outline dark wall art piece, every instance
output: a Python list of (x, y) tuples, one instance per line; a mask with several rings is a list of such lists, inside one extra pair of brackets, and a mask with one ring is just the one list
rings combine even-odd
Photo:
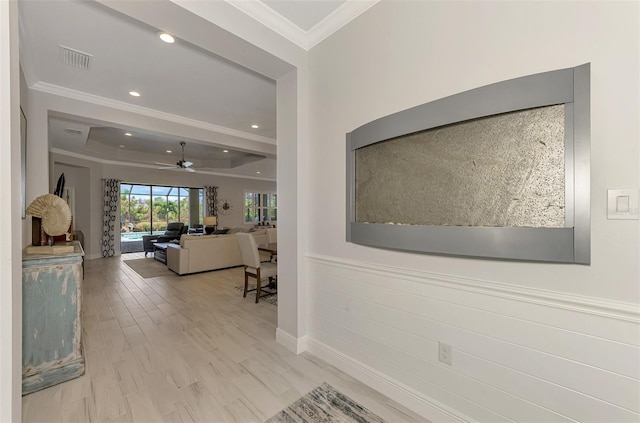
[(347, 134), (347, 241), (369, 246), (427, 253), (525, 260), (590, 264), (589, 158), (590, 140), (590, 71), (587, 65), (523, 77), (486, 86), (441, 99), (376, 120)]

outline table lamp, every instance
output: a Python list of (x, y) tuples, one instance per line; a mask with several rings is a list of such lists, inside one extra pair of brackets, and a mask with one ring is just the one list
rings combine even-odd
[(203, 222), (205, 229), (206, 234), (210, 234), (215, 230), (217, 223), (217, 217), (215, 216), (206, 216), (208, 217), (204, 217)]

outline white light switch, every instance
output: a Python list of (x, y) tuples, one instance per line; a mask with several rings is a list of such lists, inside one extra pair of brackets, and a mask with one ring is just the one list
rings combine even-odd
[(639, 189), (619, 189), (617, 190), (608, 190), (608, 202), (607, 219), (623, 219), (636, 220), (640, 217), (638, 205)]
[(619, 212), (629, 212), (629, 196), (618, 196), (616, 199), (616, 211)]

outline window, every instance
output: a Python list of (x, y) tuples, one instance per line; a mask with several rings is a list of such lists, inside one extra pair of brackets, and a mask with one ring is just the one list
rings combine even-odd
[(204, 199), (203, 188), (195, 188), (148, 185), (141, 185), (121, 183), (121, 233), (126, 234), (123, 238), (130, 239), (133, 232), (140, 233), (151, 233), (164, 232), (168, 224), (172, 222), (182, 222), (187, 226), (201, 222)]
[(277, 193), (264, 193), (244, 192), (244, 219), (245, 223), (273, 222), (277, 221)]

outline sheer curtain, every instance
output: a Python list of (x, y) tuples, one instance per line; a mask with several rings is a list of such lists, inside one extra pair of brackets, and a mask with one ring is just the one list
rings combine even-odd
[(102, 243), (102, 257), (110, 257), (115, 255), (115, 233), (116, 227), (115, 223), (117, 218), (118, 206), (120, 190), (120, 180), (116, 179), (102, 179), (103, 183), (103, 220)]

